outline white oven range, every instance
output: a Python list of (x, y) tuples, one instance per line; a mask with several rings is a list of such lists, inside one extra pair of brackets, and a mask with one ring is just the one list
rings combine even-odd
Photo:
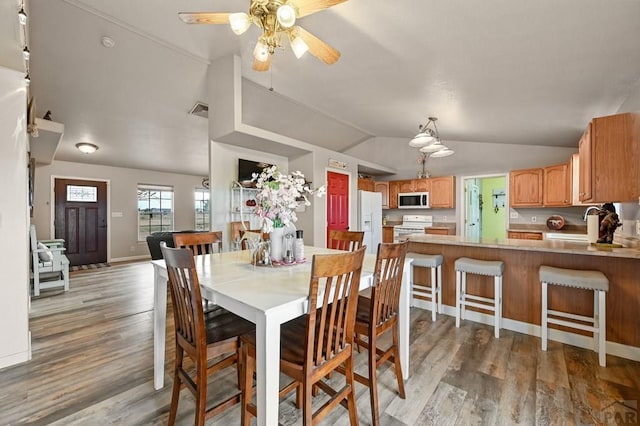
[(403, 215), (403, 221), (401, 225), (394, 226), (394, 242), (399, 242), (405, 240), (407, 235), (417, 233), (424, 233), (424, 227), (433, 227), (433, 216), (429, 215)]

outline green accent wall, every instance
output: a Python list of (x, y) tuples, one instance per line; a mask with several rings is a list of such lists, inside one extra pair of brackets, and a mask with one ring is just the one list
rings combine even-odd
[(501, 207), (498, 213), (494, 212), (493, 196), (494, 190), (501, 190), (503, 193), (506, 189), (506, 178), (503, 176), (500, 177), (481, 178), (481, 191), (483, 203), (481, 215), (482, 233), (482, 238), (491, 238), (506, 239), (506, 225), (508, 206)]

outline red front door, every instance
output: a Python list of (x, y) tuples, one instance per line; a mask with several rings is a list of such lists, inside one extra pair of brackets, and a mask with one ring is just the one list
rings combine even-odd
[(348, 230), (349, 226), (349, 175), (332, 172), (327, 172), (327, 247), (329, 242), (328, 238), (330, 230)]

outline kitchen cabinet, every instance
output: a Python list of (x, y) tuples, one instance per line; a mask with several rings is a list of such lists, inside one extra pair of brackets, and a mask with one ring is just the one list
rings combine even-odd
[(455, 208), (455, 176), (447, 176), (445, 177), (438, 177), (429, 179), (430, 183), (430, 208)]
[(610, 202), (636, 202), (640, 194), (640, 169), (638, 165), (640, 161), (640, 113), (624, 113), (610, 116), (594, 118), (586, 132), (590, 137), (583, 136), (580, 142), (579, 156), (580, 160), (580, 200), (593, 203)]
[(538, 240), (542, 240), (543, 236), (542, 232), (522, 232), (508, 231), (508, 238), (511, 239), (519, 239)]
[(509, 175), (510, 193), (510, 207), (539, 207), (543, 206), (543, 168), (533, 168), (531, 169), (512, 170)]
[(382, 208), (385, 209), (389, 209), (389, 182), (374, 182), (374, 191), (376, 192), (380, 192), (382, 195)]
[(570, 171), (570, 163), (564, 163), (543, 168), (543, 203), (545, 207), (564, 207), (572, 205), (572, 174)]
[(382, 237), (382, 242), (385, 243), (393, 243), (394, 237), (394, 231), (393, 226), (383, 226)]
[(399, 181), (390, 181), (389, 184), (389, 197), (388, 201), (389, 209), (397, 209), (398, 207), (398, 200), (399, 186)]
[(590, 201), (592, 198), (592, 192), (591, 185), (592, 181), (591, 170), (592, 157), (591, 150), (591, 123), (589, 123), (579, 142), (579, 152), (578, 156), (579, 160), (579, 201)]
[(408, 179), (406, 180), (401, 180), (397, 181), (399, 186), (399, 193), (425, 192), (430, 192), (430, 179)]
[(361, 190), (373, 192), (375, 191), (374, 186), (375, 186), (375, 182), (371, 179), (363, 178), (358, 178), (358, 190)]
[(440, 235), (455, 235), (455, 227), (445, 228), (441, 227), (437, 228), (430, 228), (429, 227), (425, 228), (425, 234)]

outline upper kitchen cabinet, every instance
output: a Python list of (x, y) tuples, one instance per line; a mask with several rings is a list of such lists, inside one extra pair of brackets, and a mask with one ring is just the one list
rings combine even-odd
[(510, 187), (510, 207), (541, 207), (543, 204), (543, 168), (512, 170), (509, 175)]
[(400, 184), (400, 181), (390, 181), (389, 184), (389, 190), (388, 195), (389, 193), (388, 203), (389, 209), (397, 209), (398, 207), (398, 196)]
[(610, 116), (596, 118), (592, 120), (590, 131), (584, 133), (590, 137), (583, 136), (580, 142), (579, 156), (580, 160), (580, 200), (593, 203), (612, 202), (630, 202), (637, 201), (640, 194), (640, 170), (638, 166), (640, 159), (640, 113), (624, 113)]
[(375, 183), (372, 179), (364, 178), (358, 178), (358, 190), (360, 190), (374, 192), (374, 187)]
[(394, 181), (398, 183), (398, 192), (401, 193), (424, 192), (430, 192), (430, 179), (409, 179), (407, 180)]
[(592, 199), (592, 190), (591, 186), (592, 182), (591, 174), (592, 162), (591, 139), (591, 132), (592, 124), (589, 123), (579, 142), (579, 148), (578, 161), (579, 169), (578, 190), (579, 188), (578, 199), (580, 202), (589, 201)]
[(438, 177), (429, 179), (430, 183), (430, 207), (435, 208), (455, 208), (455, 176), (448, 176), (444, 177)]
[(545, 207), (564, 207), (572, 205), (572, 175), (570, 167), (570, 162), (556, 165), (543, 168), (543, 203)]
[(374, 182), (374, 191), (376, 192), (380, 192), (382, 195), (382, 208), (385, 209), (389, 209), (389, 182)]

